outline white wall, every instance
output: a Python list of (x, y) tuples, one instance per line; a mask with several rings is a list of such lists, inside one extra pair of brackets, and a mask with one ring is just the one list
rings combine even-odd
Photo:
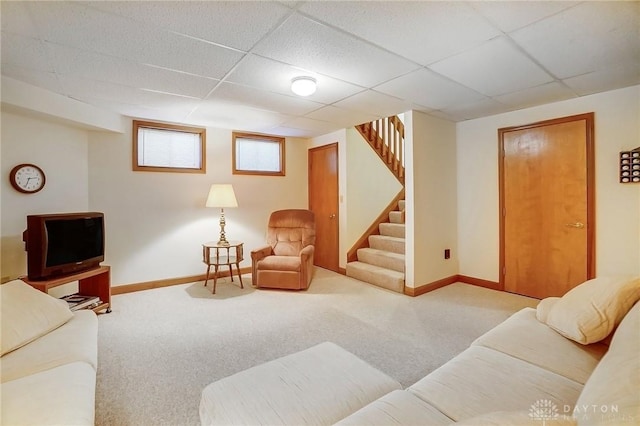
[[(458, 258), (456, 213), (457, 209), (456, 164), (456, 130), (455, 123), (432, 117), (417, 111), (412, 111), (405, 114), (406, 142), (405, 148), (406, 158), (406, 178), (405, 182), (406, 202), (406, 286), (415, 288), (458, 274)], [(444, 249), (451, 249), (451, 259), (444, 259)]]
[[(88, 176), (88, 136), (86, 131), (59, 124), (26, 117), (3, 110), (1, 116), (2, 125), (1, 134), (1, 169), (2, 179), (0, 185), (1, 191), (1, 276), (3, 282), (26, 274), (26, 254), (22, 240), (22, 233), (26, 228), (26, 215), (33, 214), (81, 211), (89, 211)], [(8, 177), (12, 167), (22, 163), (34, 163), (45, 171), (46, 181), (44, 188), (35, 194), (25, 194), (15, 191), (9, 182)]]
[(125, 134), (92, 133), (90, 137), (89, 162), (89, 203), (92, 209), (104, 212), (107, 231), (106, 240), (106, 263), (112, 266), (112, 286), (201, 274), (205, 272), (202, 256), (201, 244), (219, 238), (219, 209), (205, 208), (205, 201), (211, 183), (233, 183), (239, 207), (225, 209), (227, 239), (244, 241), (245, 258), (240, 267), (250, 267), (250, 251), (264, 244), (268, 217), (272, 211), (285, 208), (307, 208), (307, 145), (305, 140), (286, 138), (286, 177), (231, 175), (231, 130), (207, 128), (207, 174), (139, 172), (131, 171), (132, 138), (130, 124)]
[(347, 251), (352, 247), (402, 189), (402, 186), (391, 172), (366, 141), (355, 128), (349, 128), (347, 132), (347, 160), (348, 164), (347, 171), (347, 227), (345, 231)]
[(618, 183), (618, 151), (632, 149), (640, 145), (640, 86), (627, 88), (479, 119), (462, 122), (457, 125), (458, 223), (460, 267), (460, 274), (493, 281), (499, 281), (498, 151), (497, 129), (504, 127), (526, 124), (549, 119), (595, 111), (596, 241), (596, 275), (621, 274), (640, 275), (640, 185)]

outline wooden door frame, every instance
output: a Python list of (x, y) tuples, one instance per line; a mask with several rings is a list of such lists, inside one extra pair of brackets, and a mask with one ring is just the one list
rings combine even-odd
[(586, 190), (587, 196), (587, 279), (595, 278), (595, 159), (594, 136), (594, 112), (576, 115), (541, 121), (524, 125), (502, 128), (498, 129), (499, 184), (499, 288), (504, 291), (505, 287), (505, 203), (504, 160), (505, 156), (504, 141), (504, 134), (508, 132), (523, 130), (575, 121), (585, 120), (586, 128), (586, 174), (587, 186)]
[[(337, 263), (336, 261), (337, 270), (333, 272), (340, 272), (340, 205), (339, 201), (340, 193), (339, 152), (339, 146), (338, 142), (332, 143), (308, 149), (308, 165), (307, 176), (311, 176), (311, 157), (314, 152), (335, 147), (336, 155), (336, 168), (337, 186), (335, 203), (336, 209), (336, 219), (337, 221), (336, 238), (338, 245), (336, 253)], [(311, 181), (308, 177), (308, 207), (311, 211)]]

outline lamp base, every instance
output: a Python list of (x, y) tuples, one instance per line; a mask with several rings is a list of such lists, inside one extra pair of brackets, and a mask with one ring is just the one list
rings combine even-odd
[(221, 208), (220, 223), (219, 221), (220, 227), (220, 238), (218, 242), (217, 241), (217, 245), (222, 246), (229, 246), (230, 244), (226, 239), (225, 233), (224, 229), (226, 224), (224, 214), (224, 210), (225, 209)]

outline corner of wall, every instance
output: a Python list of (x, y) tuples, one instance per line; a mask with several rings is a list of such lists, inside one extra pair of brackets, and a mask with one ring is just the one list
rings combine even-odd
[[(458, 255), (457, 200), (456, 126), (453, 122), (441, 119), (416, 111), (412, 111), (405, 116), (406, 138), (405, 154), (406, 160), (407, 249), (407, 277), (406, 282), (408, 287), (418, 287), (457, 275), (459, 271)], [(451, 254), (449, 259), (444, 258), (444, 249), (449, 249)]]

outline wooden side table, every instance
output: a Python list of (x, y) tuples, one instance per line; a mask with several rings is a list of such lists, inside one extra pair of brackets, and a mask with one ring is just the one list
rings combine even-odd
[(213, 278), (214, 282), (212, 293), (215, 295), (219, 266), (228, 266), (231, 279), (233, 283), (233, 276), (232, 265), (235, 264), (241, 288), (244, 289), (239, 267), (239, 263), (243, 260), (243, 242), (230, 241), (228, 245), (222, 245), (215, 242), (208, 242), (203, 244), (203, 261), (207, 266), (206, 278), (204, 284), (206, 286), (209, 278), (211, 266), (215, 267)]

